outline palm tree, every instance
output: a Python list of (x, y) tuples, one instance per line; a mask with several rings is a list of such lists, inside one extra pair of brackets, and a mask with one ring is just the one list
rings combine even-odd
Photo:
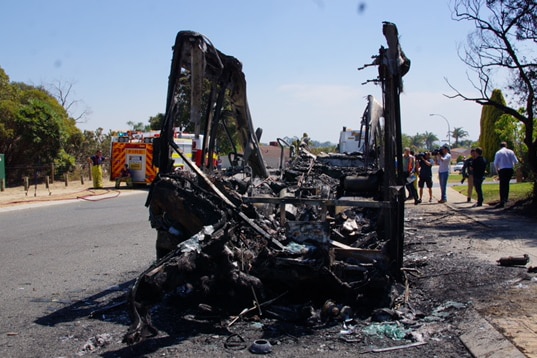
[(439, 139), (435, 134), (427, 131), (423, 134), (423, 136), (427, 150), (432, 150), (434, 142), (438, 141)]
[(424, 135), (419, 133), (416, 133), (416, 135), (410, 137), (411, 141), (411, 147), (415, 148), (416, 149), (422, 148), (425, 141)]
[(451, 135), (455, 140), (454, 147), (458, 147), (458, 143), (460, 138), (461, 139), (468, 136), (468, 132), (462, 129), (464, 128), (460, 127), (455, 127), (451, 133)]

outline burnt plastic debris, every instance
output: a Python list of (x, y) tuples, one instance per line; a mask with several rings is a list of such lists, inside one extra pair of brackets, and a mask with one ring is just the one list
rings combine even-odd
[(266, 340), (262, 339), (258, 339), (260, 340), (255, 340), (252, 344), (249, 349), (250, 352), (256, 354), (267, 354), (272, 352), (272, 346), (270, 342)]
[(498, 262), (500, 266), (523, 266), (530, 262), (529, 255), (525, 254), (521, 257), (516, 257), (512, 256), (501, 258), (496, 262)]

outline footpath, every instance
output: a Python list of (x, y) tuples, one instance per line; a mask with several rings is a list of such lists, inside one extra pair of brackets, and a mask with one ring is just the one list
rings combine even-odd
[[(449, 244), (454, 251), (464, 252), (468, 255), (491, 265), (498, 265), (497, 259), (511, 256), (519, 258), (528, 255), (529, 261), (526, 267), (537, 267), (537, 220), (514, 213), (510, 208), (497, 208), (485, 202), (482, 207), (474, 207), (475, 199), (467, 203), (467, 197), (448, 186), (446, 203), (438, 203), (441, 193), (437, 183), (433, 184), (433, 201), (429, 203), (428, 190), (424, 190), (423, 203), (416, 205), (411, 200), (407, 201), (406, 209), (410, 212), (421, 213), (433, 213), (441, 216), (447, 221), (461, 223), (450, 228), (451, 233), (442, 234), (442, 240), (449, 239)], [(461, 325), (461, 340), (475, 357), (537, 357), (537, 308), (534, 303), (537, 292), (537, 275), (527, 273), (527, 268), (519, 267), (519, 279), (513, 281), (504, 292), (498, 292), (498, 296), (485, 302), (476, 302), (473, 310), (469, 313), (466, 324)], [(478, 230), (482, 234), (475, 234)]]

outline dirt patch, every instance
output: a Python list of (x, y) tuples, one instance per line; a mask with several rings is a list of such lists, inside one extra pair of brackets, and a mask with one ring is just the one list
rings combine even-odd
[[(535, 260), (535, 243), (532, 233), (537, 231), (536, 221), (514, 214), (515, 210), (494, 210), (489, 208), (479, 211), (470, 208), (454, 211), (442, 212), (423, 206), (409, 212), (410, 230), (415, 230), (415, 235), (407, 235), (407, 261), (414, 256), (426, 256), (427, 265), (423, 267), (421, 276), (412, 278), (417, 290), (433, 299), (451, 299), (469, 303), (489, 322), (521, 351), (528, 356), (537, 356), (537, 339), (535, 321), (537, 310), (532, 303), (537, 292), (537, 278), (534, 273), (528, 273), (526, 266), (505, 267), (498, 265), (497, 260), (502, 257), (514, 256), (519, 257), (524, 254), (528, 254)], [(418, 300), (417, 304), (426, 302)]]
[(91, 183), (84, 184), (79, 181), (71, 181), (67, 183), (55, 181), (47, 188), (45, 184), (41, 184), (30, 186), (27, 191), (23, 186), (7, 188), (2, 192), (0, 192), (0, 208), (32, 204), (37, 204), (45, 202), (60, 202), (66, 200), (80, 199), (85, 200), (94, 200), (100, 198), (117, 196), (120, 192), (129, 190), (123, 187), (119, 189), (115, 189), (113, 184), (111, 183), (106, 187), (102, 189), (93, 189)]

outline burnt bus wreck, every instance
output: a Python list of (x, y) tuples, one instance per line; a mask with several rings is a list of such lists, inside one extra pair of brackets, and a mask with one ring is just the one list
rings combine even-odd
[[(399, 103), (402, 76), (408, 71), (410, 62), (399, 48), (397, 29), (394, 24), (384, 23), (383, 30), (389, 48), (381, 47), (371, 66), (378, 66), (378, 81), (383, 89), (383, 108), (371, 96), (361, 123), (365, 150), (361, 153), (314, 155), (303, 147), (294, 148), (294, 155), (286, 162), (284, 152), (290, 148), (284, 140), (278, 140), (282, 154), (279, 168), (270, 171), (265, 165), (259, 146), (261, 130), (254, 130), (246, 98), (246, 81), (239, 61), (218, 51), (204, 36), (193, 32), (179, 32), (174, 46), (165, 117), (155, 155), (160, 173), (152, 185), (147, 200), (151, 224), (157, 231), (157, 261), (139, 276), (128, 295), (132, 323), (123, 340), (130, 345), (158, 333), (151, 323), (150, 309), (168, 293), (179, 292), (190, 301), (218, 308), (223, 316), (246, 317), (249, 313), (278, 315), (272, 305), (295, 307), (302, 305), (310, 308), (297, 310), (294, 319), (306, 322), (322, 310), (320, 319), (327, 320), (331, 315), (351, 317), (354, 313), (393, 305), (392, 284), (399, 279), (402, 262), (404, 197), (401, 174), (401, 133)], [(183, 153), (174, 141), (174, 124), (187, 109), (197, 135), (203, 135), (202, 158), (213, 158), (217, 139), (224, 133), (232, 148), (230, 169), (215, 170), (213, 160), (203, 160), (199, 168)], [(172, 151), (179, 154), (190, 170), (173, 171)], [(327, 309), (327, 302), (340, 302), (346, 309)]]

